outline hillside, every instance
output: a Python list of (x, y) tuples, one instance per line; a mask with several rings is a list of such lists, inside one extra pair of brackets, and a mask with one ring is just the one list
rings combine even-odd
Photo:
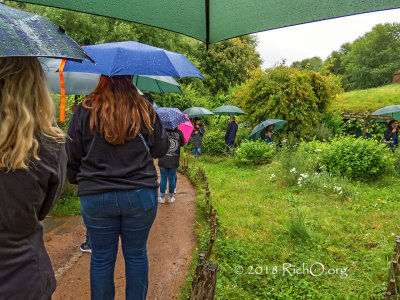
[(378, 88), (374, 88), (362, 90), (358, 90), (345, 93), (341, 94), (337, 96), (333, 105), (335, 109), (339, 109), (341, 112), (358, 113), (363, 113), (366, 111), (373, 112), (380, 108), (390, 105), (396, 104), (400, 104), (400, 84), (389, 84), (391, 85), (383, 86)]

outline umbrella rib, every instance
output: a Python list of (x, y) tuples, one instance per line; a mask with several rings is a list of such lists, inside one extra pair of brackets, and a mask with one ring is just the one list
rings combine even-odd
[(159, 81), (157, 80), (155, 80), (158, 87), (161, 93), (165, 93), (164, 92), (159, 84)]
[(206, 49), (208, 50), (210, 35), (210, 25), (209, 12), (210, 14), (209, 7), (209, 0), (205, 0), (205, 4), (206, 22)]

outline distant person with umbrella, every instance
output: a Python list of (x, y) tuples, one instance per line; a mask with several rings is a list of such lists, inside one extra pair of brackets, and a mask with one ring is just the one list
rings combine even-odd
[(397, 147), (399, 142), (398, 139), (398, 134), (399, 130), (398, 125), (398, 121), (396, 120), (392, 120), (387, 124), (387, 128), (384, 133), (384, 137), (387, 142), (391, 142), (393, 144), (391, 145), (393, 152)]
[(231, 116), (230, 118), (230, 122), (228, 125), (225, 136), (226, 150), (226, 152), (231, 154), (231, 148), (233, 145), (234, 144), (238, 128), (238, 126), (235, 121), (235, 116)]
[(194, 125), (194, 129), (191, 135), (192, 139), (192, 142), (193, 154), (195, 158), (201, 156), (201, 151), (203, 139), (205, 132), (204, 126), (202, 125), (200, 120), (199, 118), (195, 118)]
[(169, 141), (169, 149), (165, 156), (161, 157), (158, 161), (161, 176), (160, 183), (160, 196), (158, 199), (158, 203), (165, 203), (165, 196), (167, 192), (167, 184), (168, 182), (169, 194), (169, 203), (173, 203), (175, 200), (174, 194), (176, 193), (177, 173), (177, 168), (179, 167), (180, 153), (180, 148), (185, 145), (185, 140), (183, 132), (180, 129), (188, 120), (186, 115), (181, 112), (178, 108), (164, 107), (160, 107), (157, 112), (165, 129), (167, 130)]
[(273, 131), (275, 126), (273, 125), (275, 124), (273, 124), (269, 125), (266, 129), (266, 131), (265, 136), (261, 139), (264, 141), (268, 144), (273, 142), (273, 136), (274, 132)]
[(68, 156), (67, 177), (70, 182), (78, 185), (78, 193), (81, 203), (81, 213), (89, 234), (92, 251), (90, 271), (91, 299), (113, 299), (115, 294), (114, 271), (120, 237), (125, 262), (126, 292), (126, 299), (146, 299), (148, 278), (147, 238), (157, 212), (158, 202), (158, 176), (152, 159), (164, 156), (168, 149), (168, 136), (151, 103), (139, 95), (130, 75), (108, 76), (102, 75), (96, 88), (77, 108), (70, 120), (68, 129), (67, 152)]

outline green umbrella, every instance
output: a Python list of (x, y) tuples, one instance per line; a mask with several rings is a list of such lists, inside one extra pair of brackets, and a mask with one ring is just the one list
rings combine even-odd
[(13, 8), (0, 3), (0, 57), (16, 56), (27, 57), (51, 57), (76, 60), (79, 61), (92, 59), (81, 49), (81, 47), (73, 40), (60, 28), (46, 18), (33, 14)]
[(191, 107), (193, 108), (189, 108), (183, 111), (183, 113), (188, 115), (189, 118), (198, 117), (202, 117), (206, 116), (213, 115), (213, 112), (212, 112), (205, 108), (199, 107)]
[(271, 125), (275, 125), (274, 126), (273, 132), (275, 132), (284, 126), (284, 124), (288, 121), (276, 119), (269, 119), (267, 120), (262, 122), (255, 127), (252, 131), (249, 137), (250, 140), (257, 140), (263, 137), (265, 137), (264, 136), (266, 132), (266, 128)]
[(223, 106), (218, 107), (212, 111), (214, 114), (223, 115), (228, 115), (232, 116), (241, 115), (245, 114), (245, 112), (239, 108), (235, 106), (229, 105), (225, 105)]
[[(376, 115), (383, 115), (394, 116), (392, 117), (396, 120), (399, 120), (400, 118), (400, 105), (392, 105), (384, 107), (380, 109), (371, 114)], [(380, 120), (380, 122), (387, 122), (384, 120)]]
[[(95, 88), (99, 81), (100, 74), (75, 72), (64, 72), (65, 91), (66, 95), (89, 95)], [(175, 79), (169, 76), (146, 76), (134, 76), (134, 83), (139, 90), (160, 93), (170, 93), (174, 92), (178, 93), (182, 92), (178, 83)], [(61, 94), (61, 90), (59, 74), (58, 70), (60, 66), (61, 60), (59, 59), (45, 58), (39, 58), (43, 69), (46, 75), (49, 86), (52, 92), (57, 94)]]
[(135, 75), (133, 80), (135, 85), (142, 90), (145, 91), (160, 93), (181, 93), (182, 90), (179, 84), (173, 77), (167, 76), (139, 76)]
[(400, 1), (396, 0), (290, 0), (283, 1), (269, 0), (170, 0), (121, 0), (115, 1), (103, 0), (16, 0), (14, 1), (25, 2), (61, 8), (131, 21), (164, 29), (184, 34), (210, 44), (234, 37), (256, 32), (315, 21), (362, 13), (366, 12), (391, 9), (400, 7)]

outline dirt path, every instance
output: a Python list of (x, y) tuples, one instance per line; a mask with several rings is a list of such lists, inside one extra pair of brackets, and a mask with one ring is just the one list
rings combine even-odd
[[(196, 245), (195, 231), (195, 190), (186, 177), (178, 173), (178, 179), (176, 201), (172, 204), (159, 204), (158, 214), (151, 230), (148, 242), (149, 270), (149, 287), (147, 299), (158, 300), (176, 299), (181, 286), (184, 282), (191, 257)], [(90, 299), (90, 279), (89, 274), (90, 254), (83, 253), (79, 250), (79, 246), (84, 240), (85, 230), (80, 217), (53, 220), (51, 219), (46, 220), (45, 229), (45, 242), (57, 277), (57, 289), (53, 296), (54, 300), (69, 300)], [(121, 249), (118, 253), (115, 274), (116, 299), (125, 299), (125, 288), (124, 263)]]

